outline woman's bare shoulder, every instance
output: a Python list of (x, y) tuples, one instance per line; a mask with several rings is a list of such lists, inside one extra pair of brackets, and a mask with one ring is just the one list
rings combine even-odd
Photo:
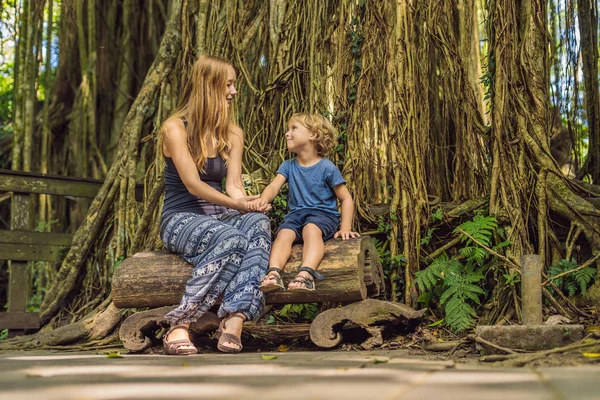
[(243, 137), (244, 133), (242, 129), (237, 125), (233, 123), (230, 123), (229, 126), (229, 132), (231, 135), (235, 135)]
[(180, 118), (170, 118), (164, 123), (163, 130), (163, 143), (162, 147), (163, 155), (170, 158), (173, 152), (177, 153), (179, 148), (180, 149), (187, 144), (187, 135), (184, 123)]
[(181, 118), (170, 118), (164, 123), (165, 137), (170, 139), (183, 136), (186, 137), (186, 131), (185, 126)]
[(235, 143), (242, 143), (243, 145), (244, 137), (244, 133), (242, 129), (234, 123), (230, 123), (229, 128), (229, 139), (231, 144), (232, 142), (235, 146)]

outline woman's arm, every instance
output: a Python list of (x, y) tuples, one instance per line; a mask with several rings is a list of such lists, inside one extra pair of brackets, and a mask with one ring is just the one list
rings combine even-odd
[(251, 199), (245, 196), (234, 199), (216, 190), (201, 180), (199, 174), (197, 167), (190, 153), (187, 143), (187, 135), (184, 124), (181, 120), (173, 120), (165, 123), (165, 131), (163, 152), (165, 156), (172, 158), (181, 179), (189, 192), (193, 195), (212, 203), (221, 205), (242, 211), (249, 211), (248, 202)]
[(227, 165), (226, 190), (227, 195), (234, 199), (241, 198), (246, 196), (242, 181), (242, 159), (244, 143), (244, 134), (241, 128), (233, 124), (230, 124), (229, 132), (229, 136), (231, 147), (229, 154), (230, 158)]

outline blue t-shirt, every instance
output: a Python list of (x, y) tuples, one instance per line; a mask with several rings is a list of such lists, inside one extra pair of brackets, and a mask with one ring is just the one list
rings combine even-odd
[(323, 211), (330, 212), (336, 216), (340, 215), (337, 209), (337, 198), (333, 189), (337, 185), (346, 183), (339, 170), (331, 161), (326, 158), (322, 158), (318, 163), (308, 167), (304, 167), (299, 164), (296, 158), (284, 161), (280, 166), (277, 172), (285, 177), (289, 186), (288, 205), (291, 214), (296, 210), (307, 209), (318, 209)]

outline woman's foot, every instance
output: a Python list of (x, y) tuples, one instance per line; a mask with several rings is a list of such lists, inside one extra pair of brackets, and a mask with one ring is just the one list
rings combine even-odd
[(169, 329), (163, 338), (163, 344), (165, 355), (190, 355), (199, 353), (197, 349), (190, 340), (189, 331), (189, 323), (187, 324), (174, 325)]
[(279, 290), (285, 290), (285, 287), (283, 286), (283, 282), (281, 278), (281, 274), (282, 270), (278, 268), (269, 268), (258, 289), (266, 293)]
[(244, 321), (246, 320), (246, 316), (242, 313), (231, 313), (221, 321), (217, 334), (218, 342), (217, 347), (220, 351), (228, 353), (237, 353), (242, 350), (241, 335)]

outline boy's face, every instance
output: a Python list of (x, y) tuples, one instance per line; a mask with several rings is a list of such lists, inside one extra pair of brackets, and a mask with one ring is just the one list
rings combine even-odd
[(315, 135), (303, 125), (299, 121), (291, 120), (288, 125), (288, 130), (285, 135), (288, 149), (292, 152), (297, 153), (302, 150), (308, 148), (314, 147), (314, 143), (313, 140)]

